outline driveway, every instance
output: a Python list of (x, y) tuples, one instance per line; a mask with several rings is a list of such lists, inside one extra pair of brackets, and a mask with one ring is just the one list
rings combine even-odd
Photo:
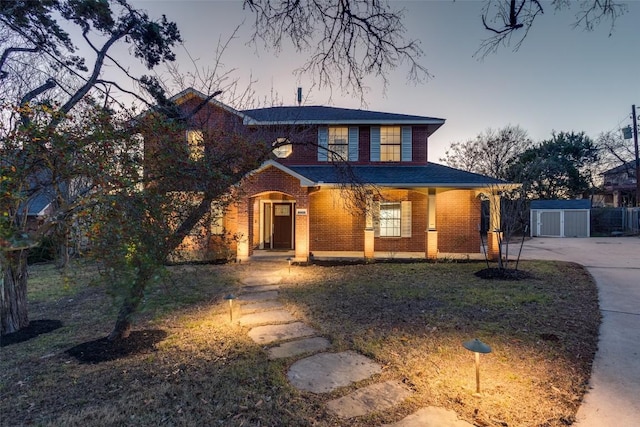
[(522, 259), (537, 259), (571, 261), (585, 266), (594, 278), (598, 287), (600, 308), (603, 318), (600, 330), (599, 342), (590, 381), (590, 389), (577, 413), (577, 427), (600, 427), (605, 426), (630, 427), (640, 425), (640, 237), (619, 237), (615, 238), (535, 238), (524, 243)]

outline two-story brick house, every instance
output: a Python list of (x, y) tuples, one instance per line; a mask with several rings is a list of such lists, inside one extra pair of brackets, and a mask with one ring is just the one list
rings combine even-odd
[[(495, 179), (428, 162), (428, 139), (446, 120), (431, 117), (319, 106), (276, 107), (238, 111), (211, 99), (199, 114), (216, 118), (219, 122), (243, 127), (274, 147), (270, 158), (241, 182), (238, 200), (217, 216), (210, 229), (212, 242), (218, 232), (232, 233), (239, 236), (235, 249), (237, 259), (244, 260), (262, 251), (291, 251), (299, 262), (311, 257), (337, 257), (358, 255), (365, 258), (396, 257), (481, 256), (483, 245), (479, 231), (481, 216), (481, 194), (487, 195), (496, 203), (495, 188), (506, 183)], [(188, 109), (203, 101), (205, 95), (190, 89), (175, 96), (174, 100), (182, 108)], [(197, 131), (187, 131), (182, 143), (197, 150)], [(487, 244), (490, 256), (497, 254), (496, 239), (490, 234)]]

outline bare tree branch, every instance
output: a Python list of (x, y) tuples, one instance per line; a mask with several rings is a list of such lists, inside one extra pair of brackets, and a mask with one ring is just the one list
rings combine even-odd
[(366, 89), (363, 78), (370, 75), (381, 78), (385, 89), (388, 83), (386, 75), (387, 71), (408, 64), (408, 80), (418, 83), (430, 77), (426, 68), (418, 62), (423, 53), (417, 40), (405, 40), (405, 28), (402, 23), (403, 10), (392, 10), (386, 2), (359, 0), (302, 0), (288, 1), (266, 0), (245, 0), (245, 6), (255, 14), (255, 30), (252, 41), (262, 40), (279, 52), (285, 39), (290, 39), (297, 51), (311, 51), (308, 61), (295, 72), (299, 74), (311, 74), (320, 87), (339, 88), (344, 92), (350, 92), (362, 98)]
[[(538, 0), (485, 0), (482, 10), (481, 18), (484, 28), (493, 35), (483, 41), (474, 56), (484, 58), (489, 54), (494, 53), (502, 46), (509, 46), (513, 35), (520, 34), (512, 49), (518, 51), (532, 27), (536, 18), (544, 13), (543, 4)], [(627, 6), (617, 0), (585, 0), (578, 2), (567, 0), (552, 0), (549, 5), (557, 11), (577, 7), (576, 20), (572, 26), (573, 28), (582, 27), (590, 31), (604, 21), (610, 21), (611, 25), (609, 35), (611, 35), (617, 18), (627, 12)]]

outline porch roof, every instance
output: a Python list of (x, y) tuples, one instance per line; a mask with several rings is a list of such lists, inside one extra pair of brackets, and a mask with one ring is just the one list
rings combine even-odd
[(316, 185), (338, 185), (350, 182), (383, 186), (406, 187), (458, 187), (471, 188), (484, 187), (492, 185), (513, 185), (505, 181), (465, 171), (434, 163), (429, 163), (425, 165), (336, 165), (316, 165), (284, 166), (288, 169)]

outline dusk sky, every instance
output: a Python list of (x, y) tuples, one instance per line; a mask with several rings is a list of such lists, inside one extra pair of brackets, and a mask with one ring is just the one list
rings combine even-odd
[[(389, 75), (390, 82), (386, 94), (382, 93), (381, 81), (370, 79), (366, 82), (371, 89), (366, 95), (367, 106), (361, 106), (360, 99), (334, 92), (312, 90), (312, 77), (296, 78), (292, 71), (304, 64), (306, 55), (286, 48), (278, 55), (259, 46), (248, 46), (254, 16), (242, 9), (242, 1), (218, 1), (136, 0), (132, 5), (148, 11), (153, 18), (164, 14), (178, 25), (189, 53), (202, 68), (213, 64), (217, 42), (227, 39), (237, 25), (244, 23), (236, 39), (232, 41), (223, 59), (226, 70), (232, 70), (231, 77), (246, 81), (251, 77), (258, 82), (253, 86), (257, 99), (271, 99), (275, 92), (283, 105), (296, 105), (296, 87), (303, 87), (307, 105), (327, 105), (446, 118), (446, 124), (430, 138), (429, 159), (437, 163), (451, 143), (471, 139), (490, 127), (496, 129), (509, 124), (522, 126), (534, 141), (550, 138), (552, 131), (584, 131), (594, 139), (602, 132), (615, 130), (630, 124), (631, 104), (640, 105), (640, 1), (628, 1), (628, 12), (617, 20), (610, 37), (610, 23), (605, 23), (592, 32), (572, 28), (577, 9), (556, 13), (547, 1), (544, 15), (539, 16), (521, 48), (516, 52), (507, 47), (480, 60), (474, 56), (482, 40), (488, 36), (480, 20), (482, 1), (428, 1), (392, 2), (393, 6), (404, 8), (407, 38), (418, 39), (425, 54), (421, 61), (434, 77), (418, 86), (407, 82), (405, 69), (399, 69)], [(184, 49), (178, 47), (178, 59), (182, 71), (192, 71), (193, 67)]]

